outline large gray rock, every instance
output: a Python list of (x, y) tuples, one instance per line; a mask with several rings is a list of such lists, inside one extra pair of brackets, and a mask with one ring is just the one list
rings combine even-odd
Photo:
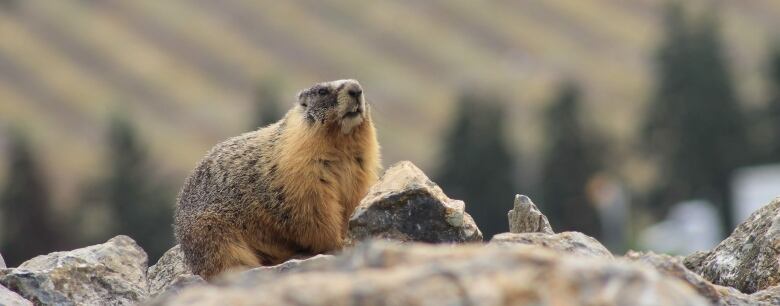
[(439, 187), (435, 184), (419, 169), (410, 162), (402, 161), (389, 168), (378, 182), (371, 188), (349, 220), (350, 239), (357, 241), (369, 238), (383, 238), (404, 241), (416, 241), (434, 243), (482, 241), (482, 234), (470, 215), (465, 212), (465, 205), (463, 201), (449, 199)]
[(516, 195), (514, 201), (514, 208), (508, 212), (509, 225), (511, 233), (528, 233), (537, 232), (549, 234), (553, 234), (554, 232), (547, 218), (527, 196), (523, 195)]
[(0, 305), (5, 306), (33, 306), (32, 302), (26, 299), (14, 292), (1, 285), (0, 286)]
[(146, 270), (147, 266), (147, 254), (128, 236), (116, 236), (105, 243), (65, 252), (57, 252), (36, 257), (22, 264), (17, 268), (0, 270), (0, 283), (38, 305), (134, 305), (146, 298), (147, 294)]
[(744, 222), (737, 227), (734, 232), (711, 251), (695, 253), (685, 259), (685, 266), (698, 273), (708, 280), (719, 285), (733, 287), (745, 293), (751, 293), (780, 284), (780, 198), (776, 198), (774, 201), (755, 212)]
[(445, 246), (413, 243), (403, 245), (379, 241), (363, 244), (316, 267), (290, 273), (261, 274), (251, 280), (238, 278), (222, 284), (187, 288), (171, 299), (158, 301), (156, 305), (223, 305), (227, 302), (238, 305), (499, 305), (709, 305), (709, 303), (683, 282), (675, 278), (664, 276), (648, 266), (627, 261), (577, 257), (551, 252), (545, 249), (526, 245), (503, 246), (466, 244)]
[(178, 244), (163, 254), (155, 265), (149, 267), (147, 275), (148, 276), (149, 296), (154, 297), (165, 292), (172, 294), (177, 292), (184, 287), (205, 282), (201, 277), (193, 274), (184, 259), (184, 257), (179, 245)]
[(578, 232), (564, 232), (556, 234), (534, 233), (503, 233), (495, 235), (491, 240), (489, 244), (502, 245), (530, 245), (542, 247), (556, 252), (586, 257), (596, 257), (609, 259), (614, 258), (610, 251), (594, 238)]

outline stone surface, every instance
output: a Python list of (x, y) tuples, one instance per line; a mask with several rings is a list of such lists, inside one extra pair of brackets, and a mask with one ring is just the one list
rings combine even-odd
[(715, 305), (723, 305), (721, 295), (715, 285), (714, 285), (699, 275), (691, 271), (684, 266), (681, 259), (663, 254), (657, 254), (650, 252), (641, 252), (629, 251), (625, 256), (627, 259), (644, 263), (652, 266), (661, 273), (681, 280), (688, 284), (701, 295), (709, 300)]
[(1, 285), (0, 286), (0, 305), (5, 306), (33, 306), (32, 302), (24, 298), (18, 294)]
[(613, 256), (610, 251), (595, 239), (578, 232), (565, 232), (556, 234), (532, 233), (503, 233), (495, 235), (490, 242), (490, 244), (503, 245), (516, 245), (518, 244), (539, 246), (556, 252), (586, 257), (598, 257), (611, 259)]
[(435, 184), (419, 169), (410, 162), (402, 161), (389, 168), (378, 182), (369, 191), (349, 220), (350, 237), (354, 242), (370, 238), (383, 238), (409, 242), (414, 241), (437, 243), (482, 241), (482, 234), (470, 215), (465, 212), (465, 205), (463, 201), (449, 199), (439, 187)]
[(157, 263), (149, 268), (147, 273), (149, 290), (149, 296), (154, 297), (166, 291), (175, 292), (188, 285), (204, 282), (201, 277), (193, 274), (184, 260), (183, 254), (179, 245), (176, 245), (161, 256)]
[(511, 233), (528, 233), (537, 232), (549, 234), (553, 234), (554, 232), (547, 218), (527, 196), (523, 195), (516, 195), (514, 201), (514, 208), (508, 212), (509, 225)]
[(2, 256), (2, 254), (0, 254), (0, 268), (7, 268), (7, 266)]
[(709, 305), (708, 301), (700, 296), (685, 283), (675, 278), (665, 276), (646, 265), (620, 260), (589, 258), (560, 254), (538, 247), (523, 245), (437, 245), (410, 243), (401, 245), (384, 241), (375, 241), (361, 244), (345, 253), (311, 268), (289, 273), (262, 273), (251, 279), (239, 278), (216, 285), (189, 287), (170, 299), (156, 301), (153, 305), (281, 305), (535, 305)]
[(102, 244), (87, 247), (66, 252), (57, 252), (36, 257), (22, 264), (17, 268), (0, 270), (0, 283), (38, 305), (134, 305), (147, 297), (147, 282), (146, 278), (147, 254), (128, 236), (117, 236)]
[(746, 221), (739, 225), (731, 235), (712, 250), (708, 252), (697, 252), (685, 259), (685, 266), (698, 273), (708, 280), (719, 285), (733, 287), (745, 293), (751, 293), (780, 284), (780, 198), (776, 198), (770, 203), (752, 214)]

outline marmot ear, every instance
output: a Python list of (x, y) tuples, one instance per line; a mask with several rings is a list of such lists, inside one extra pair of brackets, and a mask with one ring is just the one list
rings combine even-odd
[(305, 92), (305, 90), (300, 90), (302, 91), (299, 91), (296, 97), (297, 99), (296, 98), (297, 103), (305, 107), (307, 107), (307, 104), (303, 101), (303, 97)]

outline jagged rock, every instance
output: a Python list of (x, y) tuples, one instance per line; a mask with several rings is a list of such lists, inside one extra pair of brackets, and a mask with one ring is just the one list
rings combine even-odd
[(0, 268), (7, 268), (6, 264), (2, 256), (2, 254), (0, 254)]
[(179, 245), (177, 245), (172, 248), (163, 254), (156, 264), (150, 267), (147, 272), (149, 288), (149, 296), (153, 297), (165, 292), (175, 293), (185, 286), (205, 282), (200, 276), (192, 274), (191, 270), (184, 260), (184, 257)]
[(554, 232), (547, 218), (527, 196), (523, 195), (516, 195), (514, 201), (514, 208), (508, 212), (509, 225), (511, 233), (526, 233), (537, 232), (549, 234), (553, 234)]
[(514, 245), (518, 244), (539, 246), (556, 252), (588, 257), (614, 258), (610, 251), (595, 239), (579, 232), (564, 232), (556, 234), (534, 233), (503, 233), (495, 235), (490, 242), (490, 244), (503, 245)]
[(32, 302), (24, 298), (16, 293), (1, 285), (0, 286), (0, 305), (5, 306), (33, 306)]
[(542, 248), (522, 245), (505, 246), (465, 244), (448, 246), (412, 243), (402, 245), (383, 241), (365, 243), (314, 268), (290, 273), (260, 274), (255, 280), (239, 279), (222, 284), (187, 288), (178, 295), (154, 305), (223, 305), (228, 301), (232, 304), (251, 305), (529, 305), (709, 305), (707, 301), (678, 279), (662, 275), (648, 266), (621, 260), (606, 260), (598, 258), (586, 258), (560, 254)]
[(780, 284), (780, 197), (752, 214), (746, 221), (739, 225), (731, 235), (712, 250), (708, 252), (696, 253), (686, 258), (685, 263), (686, 267), (698, 273), (708, 280), (716, 284), (735, 288), (745, 293), (751, 293)]
[(404, 241), (417, 241), (433, 243), (482, 241), (482, 234), (470, 215), (465, 212), (465, 205), (463, 201), (449, 199), (439, 187), (435, 184), (419, 169), (410, 162), (402, 161), (390, 167), (379, 181), (369, 191), (349, 220), (350, 239), (357, 241), (369, 238), (383, 238)]
[(105, 243), (65, 252), (56, 252), (36, 257), (22, 264), (17, 268), (0, 270), (0, 283), (38, 305), (134, 305), (147, 297), (147, 282), (146, 277), (147, 255), (132, 239), (126, 236), (116, 236)]

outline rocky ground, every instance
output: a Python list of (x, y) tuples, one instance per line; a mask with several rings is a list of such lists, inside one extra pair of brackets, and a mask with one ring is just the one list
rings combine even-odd
[(223, 276), (209, 284), (189, 272), (176, 245), (149, 268), (146, 253), (128, 236), (118, 236), (102, 244), (66, 252), (57, 252), (36, 257), (15, 268), (5, 268), (0, 256), (0, 305), (416, 305), (780, 305), (780, 197), (755, 213), (714, 249), (682, 257), (632, 251), (622, 256), (615, 256), (596, 240), (578, 232), (555, 233), (547, 219), (527, 196), (517, 196), (509, 214), (510, 232), (497, 235), (485, 243), (477, 226), (465, 211), (463, 202), (450, 199), (413, 164), (402, 162), (391, 167), (363, 200), (350, 221), (350, 235), (354, 244), (339, 254), (292, 260), (277, 266), (256, 268)]

